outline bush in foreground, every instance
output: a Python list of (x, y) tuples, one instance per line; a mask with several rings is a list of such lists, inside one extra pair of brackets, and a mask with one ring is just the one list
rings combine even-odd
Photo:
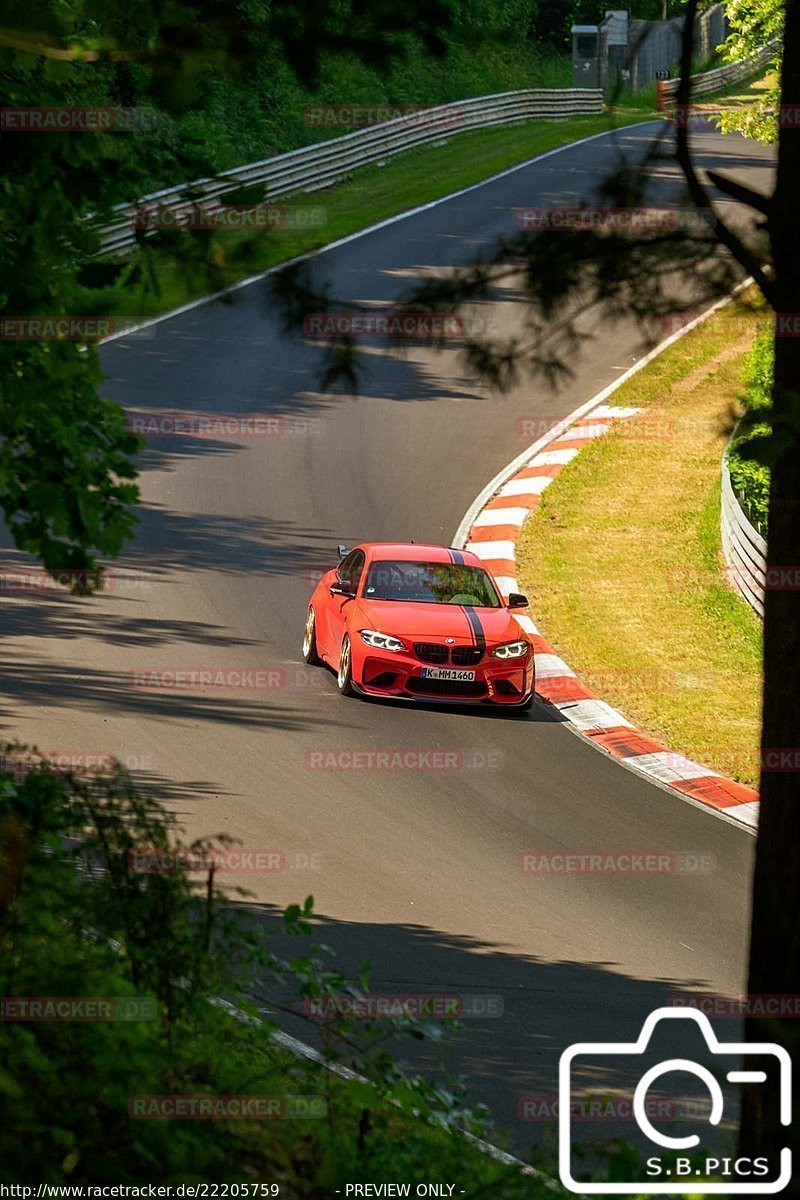
[[(436, 1031), (412, 1021), (381, 1022), (381, 1031), (363, 1022), (331, 1021), (331, 1046), (347, 1046), (348, 1060), (372, 1081), (344, 1080), (317, 1064), (292, 1055), (272, 1039), (274, 1028), (256, 1016), (244, 990), (255, 972), (291, 985), (296, 995), (341, 992), (349, 987), (312, 939), (311, 900), (288, 909), (278, 930), (299, 937), (302, 951), (288, 963), (271, 954), (266, 934), (217, 889), (212, 866), (197, 885), (185, 871), (141, 871), (135, 851), (209, 853), (225, 842), (182, 845), (171, 818), (153, 801), (138, 794), (125, 774), (82, 778), (61, 774), (19, 747), (7, 747), (0, 773), (0, 987), (4, 1010), (0, 1030), (0, 1155), (5, 1181), (83, 1184), (204, 1181), (273, 1184), (294, 1197), (324, 1195), (350, 1179), (376, 1178), (468, 1180), (496, 1197), (536, 1196), (542, 1184), (479, 1153), (455, 1128), (484, 1132), (483, 1119), (461, 1108), (458, 1097), (403, 1070), (381, 1048), (387, 1033), (426, 1036)], [(261, 1097), (262, 1110), (281, 1119), (146, 1119), (164, 1096), (219, 1107), (219, 1097)], [(114, 999), (113, 1019), (70, 1020), (34, 1019), (21, 1002), (47, 998)]]
[(767, 327), (759, 333), (747, 358), (744, 375), (746, 390), (743, 398), (748, 419), (742, 432), (733, 439), (728, 458), (728, 464), (734, 489), (743, 501), (745, 509), (752, 520), (758, 523), (765, 534), (768, 523), (770, 478), (769, 466), (742, 455), (742, 450), (749, 442), (762, 438), (771, 432), (771, 425), (759, 415), (766, 415), (770, 409), (774, 363), (774, 331)]

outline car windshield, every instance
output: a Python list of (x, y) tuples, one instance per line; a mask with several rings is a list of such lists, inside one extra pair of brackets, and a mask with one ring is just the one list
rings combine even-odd
[(375, 561), (370, 566), (364, 590), (364, 597), (373, 600), (387, 600), (444, 604), (455, 604), (470, 607), (500, 608), (500, 600), (490, 578), (484, 569), (455, 563), (402, 561)]

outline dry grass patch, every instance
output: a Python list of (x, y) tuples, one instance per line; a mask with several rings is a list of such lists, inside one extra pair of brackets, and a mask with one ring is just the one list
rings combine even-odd
[(523, 529), (517, 553), (520, 588), (531, 597), (532, 610), (545, 636), (594, 692), (620, 709), (632, 722), (670, 747), (750, 785), (757, 784), (762, 675), (760, 622), (724, 581), (719, 531), (720, 463), (732, 412), (741, 391), (742, 358), (751, 344), (758, 317), (737, 312), (738, 321), (697, 330), (677, 342), (615, 394), (615, 403), (640, 406), (645, 410), (584, 450), (559, 476)]

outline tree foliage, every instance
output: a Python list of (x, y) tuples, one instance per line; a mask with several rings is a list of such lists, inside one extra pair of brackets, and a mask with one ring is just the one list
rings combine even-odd
[[(406, 38), (413, 33), (433, 53), (441, 53), (450, 16), (443, 0), (431, 0), (400, 10), (388, 2), (327, 0), (304, 4), (194, 0), (126, 5), (114, 0), (83, 0), (70, 6), (50, 1), (24, 10), (5, 1), (0, 6), (0, 107), (8, 109), (37, 107), (106, 110), (134, 106), (141, 118), (146, 107), (173, 115), (188, 111), (210, 71), (222, 78), (242, 78), (263, 55), (281, 58), (301, 81), (313, 80), (324, 52), (348, 52), (380, 64), (402, 55)], [(6, 326), (0, 345), (0, 506), (17, 547), (39, 557), (50, 572), (74, 571), (75, 591), (98, 587), (97, 556), (116, 556), (134, 529), (133, 507), (138, 496), (134, 457), (141, 443), (127, 431), (120, 408), (99, 393), (102, 382), (94, 330), (77, 339), (38, 337), (21, 325)], [(139, 195), (158, 168), (155, 161), (168, 154), (179, 179), (185, 156), (179, 141), (114, 128), (88, 131), (9, 132), (5, 134), (0, 251), (0, 304), (6, 319), (99, 315), (73, 312), (77, 282), (84, 298), (92, 299), (92, 282), (103, 283), (102, 273), (86, 267), (99, 249), (98, 222), (108, 217), (113, 205)]]
[[(775, 52), (764, 69), (776, 72), (776, 80), (780, 73), (782, 52), (781, 40), (784, 26), (784, 0), (728, 0), (725, 9), (729, 24), (729, 34), (720, 49), (726, 61), (733, 62), (751, 57), (764, 46), (777, 41)], [(727, 108), (719, 116), (719, 127), (725, 132), (738, 132), (766, 144), (776, 143), (778, 135), (778, 114), (780, 107), (780, 88), (777, 83), (767, 89), (759, 99), (740, 106)]]
[[(486, 1131), (483, 1115), (464, 1109), (459, 1088), (429, 1082), (402, 1067), (386, 1050), (399, 1036), (438, 1037), (446, 1025), (409, 1018), (367, 1021), (343, 1016), (324, 1022), (327, 1057), (347, 1063), (371, 1083), (349, 1083), (290, 1053), (271, 1038), (276, 1026), (259, 1014), (250, 996), (256, 987), (272, 1008), (289, 1007), (302, 1014), (304, 998), (358, 997), (370, 987), (365, 968), (355, 984), (345, 978), (313, 935), (311, 898), (267, 922), (221, 892), (213, 863), (233, 848), (231, 838), (205, 839), (186, 845), (165, 809), (135, 789), (126, 774), (65, 776), (24, 746), (3, 746), (0, 778), (0, 1158), (4, 1183), (140, 1183), (147, 1181), (277, 1182), (293, 1196), (327, 1194), (360, 1169), (423, 1173), (434, 1157), (506, 1196), (530, 1195), (530, 1182), (478, 1155), (455, 1130)], [(316, 1116), (295, 1119), (169, 1120), (136, 1117), (135, 1097), (314, 1097)], [(113, 1009), (87, 1009), (89, 1020), (32, 1019), (19, 1002), (78, 1000), (115, 1004)], [(212, 864), (193, 873), (168, 868), (182, 857)], [(278, 933), (297, 950), (276, 954), (271, 939)]]
[(744, 375), (745, 391), (743, 399), (749, 417), (745, 430), (734, 439), (728, 459), (731, 477), (735, 489), (743, 496), (748, 515), (766, 530), (769, 507), (770, 473), (766, 465), (743, 457), (741, 452), (749, 441), (755, 438), (768, 438), (771, 432), (769, 422), (762, 419), (770, 410), (774, 378), (774, 353), (775, 337), (773, 328), (767, 327), (759, 333), (752, 349), (747, 356)]
[[(101, 315), (105, 287), (117, 277), (132, 291), (155, 286), (145, 258), (133, 268), (94, 262), (99, 246), (97, 229), (115, 205), (175, 181), (213, 173), (240, 160), (244, 138), (263, 137), (250, 151), (255, 158), (270, 153), (265, 138), (273, 131), (284, 150), (319, 135), (302, 127), (302, 108), (319, 86), (325, 100), (430, 102), (433, 64), (441, 63), (438, 100), (459, 99), (466, 78), (478, 77), (468, 47), (498, 48), (539, 35), (537, 0), (428, 0), (400, 9), (388, 0), (324, 0), (299, 4), (281, 0), (176, 0), (125, 5), (116, 0), (80, 0), (68, 6), (53, 0), (26, 9), (6, 0), (0, 3), (0, 107), (65, 107), (128, 113), (112, 128), (89, 132), (7, 133), (4, 137), (0, 255), (0, 304), (7, 318)], [(0, 507), (18, 548), (36, 555), (51, 572), (73, 571), (75, 591), (99, 587), (98, 559), (116, 556), (134, 530), (137, 497), (135, 457), (142, 443), (126, 430), (120, 409), (103, 395), (96, 339), (89, 330), (81, 340), (19, 337), (10, 328), (0, 345)], [(214, 290), (219, 277), (214, 237), (197, 234), (190, 250)], [(425, 59), (426, 72), (390, 76), (402, 94), (386, 97), (376, 84), (396, 63), (419, 64)]]

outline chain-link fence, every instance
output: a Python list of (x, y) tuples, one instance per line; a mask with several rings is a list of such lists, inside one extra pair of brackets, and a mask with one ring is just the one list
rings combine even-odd
[[(665, 22), (631, 21), (629, 28), (629, 87), (635, 91), (658, 78), (669, 78), (676, 70), (680, 57), (683, 19), (678, 17)], [(694, 58), (696, 62), (706, 62), (727, 34), (727, 21), (722, 4), (699, 14), (695, 29)]]

